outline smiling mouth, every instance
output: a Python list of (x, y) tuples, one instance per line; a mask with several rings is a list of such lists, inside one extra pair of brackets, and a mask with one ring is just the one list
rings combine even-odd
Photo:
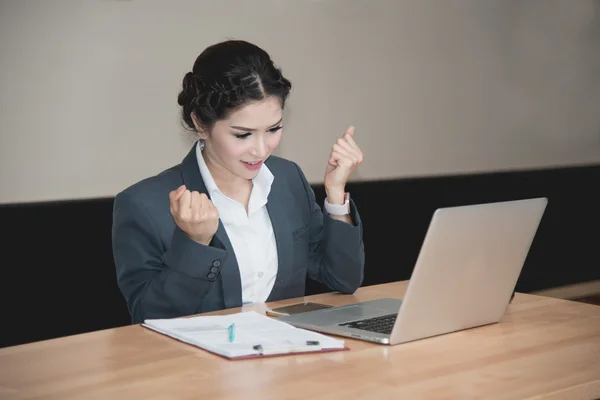
[(263, 164), (264, 161), (258, 161), (250, 162), (242, 161), (246, 168), (252, 171), (256, 171), (260, 169)]

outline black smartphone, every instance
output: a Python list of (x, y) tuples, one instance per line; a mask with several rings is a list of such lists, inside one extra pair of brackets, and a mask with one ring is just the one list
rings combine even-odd
[(333, 306), (329, 305), (311, 302), (304, 302), (291, 305), (270, 309), (266, 311), (266, 315), (273, 317), (278, 317), (288, 315), (297, 314), (312, 311), (329, 308)]

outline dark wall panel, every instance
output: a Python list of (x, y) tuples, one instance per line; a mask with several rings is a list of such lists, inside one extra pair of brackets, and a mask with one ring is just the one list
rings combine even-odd
[[(600, 256), (597, 251), (600, 221), (600, 195), (597, 191), (600, 185), (600, 166), (532, 171), (353, 183), (348, 188), (359, 207), (365, 226), (366, 271), (364, 286), (409, 278), (433, 211), (439, 207), (545, 196), (549, 198), (548, 207), (517, 286), (518, 291), (526, 292), (600, 278)], [(1, 298), (3, 325), (0, 347), (125, 325), (129, 323), (129, 315), (116, 283), (111, 247), (112, 198), (89, 200), (0, 206), (0, 222), (3, 229), (2, 252), (3, 257)], [(307, 295), (328, 290), (315, 282), (308, 282)], [(324, 193), (322, 186), (314, 186), (317, 197), (322, 205)]]

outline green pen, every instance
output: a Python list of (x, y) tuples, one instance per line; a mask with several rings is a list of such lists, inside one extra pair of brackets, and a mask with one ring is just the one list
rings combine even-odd
[(229, 341), (232, 342), (234, 341), (235, 335), (235, 324), (233, 323), (231, 323), (228, 328), (229, 334)]

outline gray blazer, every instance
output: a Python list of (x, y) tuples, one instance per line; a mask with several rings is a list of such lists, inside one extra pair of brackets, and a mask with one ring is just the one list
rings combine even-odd
[[(137, 183), (117, 195), (114, 201), (112, 243), (118, 285), (125, 299), (134, 324), (153, 318), (170, 318), (242, 306), (241, 280), (236, 256), (221, 221), (211, 244), (207, 246), (196, 243), (177, 227), (170, 213), (168, 193), (184, 183), (189, 190), (207, 193), (198, 165), (194, 146), (182, 163), (154, 176)], [(267, 301), (304, 296), (306, 273), (313, 279), (326, 285), (333, 291), (352, 294), (363, 282), (364, 252), (362, 224), (354, 203), (351, 199), (351, 215), (355, 225), (332, 219), (316, 204), (314, 194), (300, 168), (294, 163), (272, 155), (265, 163), (275, 176), (266, 206), (273, 226), (278, 252), (278, 270), (275, 284)]]

